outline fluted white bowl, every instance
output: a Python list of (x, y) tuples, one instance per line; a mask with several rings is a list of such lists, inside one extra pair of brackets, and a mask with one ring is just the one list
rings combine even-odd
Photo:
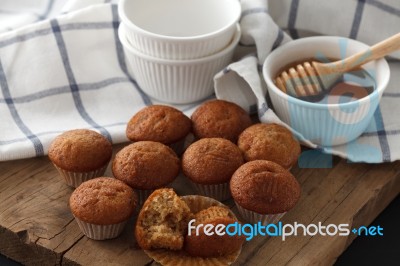
[(119, 27), (119, 38), (123, 46), (129, 67), (138, 84), (144, 92), (154, 99), (168, 103), (183, 104), (195, 102), (206, 98), (213, 94), (213, 79), (214, 75), (223, 69), (231, 62), (234, 50), (239, 41), (241, 33), (239, 25), (237, 25), (234, 37), (230, 44), (223, 50), (215, 54), (198, 59), (184, 60), (170, 60), (153, 57), (142, 53), (131, 46), (128, 41), (126, 35), (125, 25), (122, 22)]
[(238, 0), (137, 0), (120, 0), (118, 11), (122, 23), (126, 25), (126, 37), (134, 48), (140, 52), (151, 56), (166, 59), (192, 59), (201, 58), (218, 52), (225, 48), (231, 41), (236, 31), (236, 24), (240, 18), (241, 10), (240, 4)]

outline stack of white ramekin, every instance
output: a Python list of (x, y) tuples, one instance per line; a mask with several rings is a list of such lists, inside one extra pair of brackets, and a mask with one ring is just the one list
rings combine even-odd
[(143, 91), (154, 99), (165, 102), (179, 104), (189, 103), (204, 99), (213, 93), (213, 76), (231, 62), (234, 50), (240, 38), (240, 29), (238, 23), (241, 11), (239, 0), (121, 0), (119, 4), (119, 14), (121, 21), (119, 28), (119, 38), (122, 44), (130, 71)]

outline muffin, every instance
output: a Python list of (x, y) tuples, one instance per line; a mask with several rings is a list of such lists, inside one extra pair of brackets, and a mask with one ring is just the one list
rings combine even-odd
[(262, 160), (267, 160), (272, 161), (280, 165), (286, 169), (289, 169), (295, 165), (300, 154), (301, 150), (299, 142), (295, 139), (290, 131), (284, 127), (276, 124), (263, 124), (259, 123), (252, 126), (243, 131), (238, 140), (238, 145), (244, 155), (245, 161)]
[(203, 104), (195, 110), (191, 117), (193, 125), (193, 132), (196, 138), (211, 138), (215, 137), (224, 138), (236, 143), (237, 139), (241, 132), (252, 124), (251, 118), (244, 109), (234, 103), (221, 100), (212, 100)]
[[(195, 251), (194, 246), (201, 247), (207, 246), (208, 240), (203, 237), (197, 238), (186, 239), (188, 234), (188, 229), (186, 229), (182, 235), (185, 239), (182, 250), (172, 250), (167, 243), (167, 248), (160, 248), (144, 249), (144, 252), (156, 262), (159, 264), (167, 266), (184, 265), (200, 265), (204, 266), (221, 265), (230, 265), (236, 261), (240, 254), (241, 250), (241, 242), (234, 237), (230, 239), (234, 240), (232, 247), (227, 246), (223, 243), (224, 247), (217, 247), (218, 241), (210, 242), (213, 250), (218, 250), (218, 252), (212, 251), (219, 255), (213, 257), (199, 256), (201, 252), (204, 252), (204, 255), (210, 255), (205, 251)], [(181, 196), (180, 198), (189, 208), (191, 213), (189, 218), (184, 218), (187, 220), (186, 225), (194, 221), (195, 213), (199, 222), (220, 222), (218, 219), (223, 219), (221, 222), (233, 221), (237, 221), (235, 214), (225, 205), (218, 201), (212, 198), (196, 195)], [(193, 255), (190, 255), (186, 249), (190, 249)], [(156, 227), (153, 232), (158, 230), (160, 228)], [(167, 218), (173, 214), (167, 214)], [(222, 242), (226, 241), (225, 236), (222, 241)], [(190, 242), (189, 247), (187, 244), (188, 240)], [(169, 206), (173, 206), (176, 204), (169, 204)], [(159, 205), (154, 203), (155, 207)], [(221, 245), (221, 238), (219, 241)], [(174, 243), (172, 240), (170, 243)]]
[(100, 134), (94, 131), (85, 129), (77, 129), (64, 132), (55, 138), (49, 148), (48, 157), (69, 186), (76, 187), (85, 181), (103, 175), (107, 167), (112, 155), (112, 144), (104, 137)]
[(185, 251), (188, 252), (191, 256), (210, 257), (219, 257), (234, 253), (241, 249), (242, 244), (245, 240), (244, 236), (231, 236), (227, 234), (221, 235), (214, 234), (210, 235), (205, 234), (204, 227), (209, 224), (213, 226), (214, 229), (219, 223), (226, 226), (238, 222), (236, 218), (231, 215), (229, 209), (219, 206), (212, 206), (197, 213), (194, 218), (195, 220), (194, 226), (201, 224), (205, 225), (201, 227), (197, 236), (196, 234), (196, 229), (192, 229), (185, 238)]
[(78, 186), (72, 194), (69, 201), (70, 209), (83, 233), (88, 237), (95, 240), (101, 240), (114, 238), (120, 235), (126, 223), (134, 211), (137, 204), (137, 196), (133, 189), (121, 181), (113, 178), (102, 177), (98, 177), (85, 182)]
[(144, 108), (135, 114), (130, 120), (127, 125), (126, 132), (126, 136), (132, 141), (153, 141), (160, 142), (171, 147), (179, 154), (182, 152), (186, 136), (190, 133), (192, 124), (190, 119), (180, 111), (172, 107), (163, 105), (153, 105)]
[(182, 157), (182, 168), (184, 175), (189, 178), (200, 194), (214, 198), (218, 200), (225, 200), (230, 197), (229, 186), (229, 181), (232, 175), (244, 162), (242, 154), (239, 148), (229, 140), (221, 138), (203, 138), (193, 143), (187, 148)]
[(167, 188), (163, 188), (154, 191), (145, 202), (138, 216), (135, 229), (135, 235), (138, 245), (144, 250), (165, 248), (171, 250), (178, 250), (182, 249), (187, 228), (188, 223), (192, 216), (189, 208), (185, 202), (171, 189)]
[(230, 182), (230, 188), (233, 198), (240, 213), (244, 219), (252, 223), (262, 222), (263, 226), (269, 223), (276, 223), (284, 214), (295, 206), (300, 197), (301, 191), (299, 183), (292, 174), (281, 166), (273, 162), (264, 160), (256, 160), (243, 164), (233, 175)]
[(113, 175), (118, 179), (124, 182), (136, 190), (139, 195), (139, 204), (141, 205), (147, 197), (155, 189), (167, 186), (169, 184), (176, 178), (179, 173), (180, 167), (180, 163), (179, 159), (173, 150), (162, 143), (150, 141), (140, 141), (131, 144), (125, 147), (117, 153), (113, 161), (112, 168)]

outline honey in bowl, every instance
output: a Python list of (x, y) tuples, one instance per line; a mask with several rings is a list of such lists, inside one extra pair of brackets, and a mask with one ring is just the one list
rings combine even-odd
[(318, 103), (326, 103), (330, 104), (335, 103), (345, 103), (354, 101), (365, 97), (372, 93), (376, 87), (376, 83), (374, 79), (365, 69), (359, 69), (351, 72), (344, 73), (340, 78), (332, 87), (333, 88), (328, 89), (328, 93), (325, 93), (322, 98)]
[[(362, 68), (358, 68), (350, 72), (347, 72), (341, 75), (331, 87), (323, 90), (318, 94), (306, 96), (299, 96), (295, 98), (313, 103), (328, 104), (341, 104), (355, 101), (363, 98), (369, 95), (373, 92), (376, 87), (376, 81), (369, 72)], [(281, 69), (278, 73), (280, 73), (284, 70), (286, 70), (301, 63), (305, 61), (321, 61), (314, 58), (312, 59), (304, 60), (295, 62), (288, 65)], [(331, 60), (328, 61), (336, 61), (335, 59)]]

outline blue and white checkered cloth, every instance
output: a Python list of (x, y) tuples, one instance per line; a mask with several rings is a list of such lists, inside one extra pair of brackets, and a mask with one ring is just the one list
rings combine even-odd
[[(119, 22), (116, 3), (105, 0), (43, 0), (39, 1), (19, 0), (2, 0), (0, 4), (0, 100), (0, 161), (32, 157), (45, 155), (53, 138), (64, 131), (75, 128), (89, 128), (97, 130), (115, 143), (127, 141), (125, 134), (126, 123), (133, 114), (145, 106), (156, 103), (141, 91), (134, 79), (129, 75), (122, 48), (117, 35)], [(325, 1), (302, 0), (289, 1), (241, 0), (243, 13), (240, 21), (243, 33), (237, 57), (248, 56), (227, 67), (238, 74), (235, 78), (230, 76), (224, 70), (215, 77), (216, 97), (234, 101), (250, 111), (264, 110), (259, 119), (267, 122), (278, 121), (271, 108), (266, 111), (265, 88), (258, 73), (259, 66), (271, 50), (290, 39), (286, 31), (294, 38), (314, 34), (323, 34), (349, 36), (370, 44), (376, 43), (400, 30), (400, 3), (396, 0)], [(395, 113), (400, 113), (400, 63), (393, 60), (391, 64), (392, 78), (370, 128), (355, 142), (367, 145), (344, 145), (323, 151), (356, 161), (378, 162), (400, 160), (400, 120)], [(190, 115), (200, 103), (176, 107)], [(372, 155), (365, 150), (370, 146), (376, 151)]]

